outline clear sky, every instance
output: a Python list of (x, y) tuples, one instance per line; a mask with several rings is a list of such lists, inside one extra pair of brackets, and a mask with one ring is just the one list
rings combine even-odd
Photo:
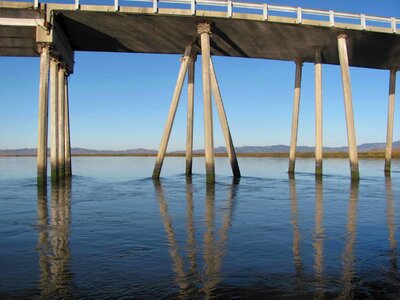
[[(72, 147), (81, 147), (95, 149), (125, 149), (138, 148), (157, 149), (160, 142), (179, 68), (180, 55), (155, 55), (145, 54), (76, 52), (74, 73), (70, 78), (70, 110)], [(235, 146), (289, 144), (291, 123), (295, 66), (293, 62), (237, 58), (215, 57), (214, 62)], [(23, 148), (35, 148), (37, 141), (37, 122), (39, 58), (22, 58), (0, 57), (0, 149)], [(357, 143), (385, 142), (386, 132), (389, 71), (358, 68), (351, 68), (351, 74)], [(342, 146), (347, 144), (343, 97), (339, 66), (323, 65), (323, 133), (325, 146)], [(304, 8), (329, 9), (339, 11), (400, 18), (400, 0), (269, 0), (269, 4), (300, 6)], [(303, 68), (298, 145), (314, 145), (314, 65), (306, 63)], [(201, 75), (201, 56), (196, 65), (194, 145), (196, 149), (203, 147), (203, 117)], [(186, 133), (186, 111), (187, 95), (184, 87), (168, 150), (184, 149)], [(215, 146), (223, 146), (224, 142), (215, 108), (214, 109), (214, 124)], [(395, 125), (394, 140), (400, 140), (400, 100), (398, 95), (395, 111)], [(400, 82), (398, 78), (396, 90), (400, 93)]]

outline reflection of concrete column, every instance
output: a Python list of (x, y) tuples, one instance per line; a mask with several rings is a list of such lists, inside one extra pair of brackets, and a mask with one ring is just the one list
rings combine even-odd
[(390, 73), (389, 96), (388, 115), (387, 132), (387, 136), (385, 156), (385, 174), (386, 176), (390, 176), (391, 167), (392, 147), (393, 137), (394, 115), (395, 98), (396, 78), (396, 70), (391, 68)]
[(187, 281), (187, 275), (184, 268), (184, 264), (183, 260), (179, 254), (179, 248), (178, 243), (176, 239), (174, 230), (172, 225), (172, 221), (170, 215), (168, 211), (168, 205), (165, 199), (163, 188), (161, 182), (157, 180), (153, 182), (156, 190), (160, 211), (163, 221), (164, 226), (168, 239), (169, 253), (172, 259), (173, 263), (173, 270), (176, 275), (176, 282), (180, 289), (180, 293), (184, 296), (186, 295), (189, 285)]
[(398, 267), (397, 266), (397, 243), (395, 235), (396, 229), (395, 218), (394, 195), (393, 197), (391, 177), (386, 177), (385, 183), (386, 191), (387, 214), (387, 222), (389, 235), (390, 249), (390, 253), (391, 271), (397, 274)]
[(289, 167), (288, 172), (290, 175), (294, 173), (295, 169), (296, 149), (297, 144), (298, 126), (299, 115), (300, 101), (301, 83), (302, 73), (302, 68), (303, 64), (301, 59), (296, 59), (295, 63), (296, 63), (295, 87), (294, 92), (293, 112), (292, 116), (291, 139), (289, 158)]
[(228, 156), (229, 158), (234, 178), (235, 177), (241, 177), (240, 171), (235, 150), (232, 139), (227, 119), (219, 87), (212, 59), (210, 58), (211, 85), (213, 92), (216, 105), (224, 137)]
[(298, 213), (297, 202), (297, 196), (295, 180), (293, 179), (289, 179), (290, 196), (291, 204), (292, 221), (293, 231), (293, 243), (292, 247), (294, 262), (296, 273), (296, 280), (297, 288), (299, 291), (302, 287), (303, 267), (302, 258), (301, 260), (300, 242), (301, 238), (300, 233), (298, 222), (299, 217)]
[(321, 287), (323, 283), (323, 272), (324, 268), (323, 263), (323, 243), (324, 239), (323, 216), (323, 193), (322, 180), (316, 180), (316, 184), (315, 205), (316, 205), (315, 218), (314, 244), (313, 245), (315, 250), (314, 265), (315, 276), (318, 286), (316, 290), (316, 299), (323, 299), (324, 295), (324, 289)]
[(160, 177), (160, 175), (164, 159), (170, 136), (174, 120), (182, 89), (184, 81), (186, 74), (189, 57), (192, 47), (191, 45), (186, 47), (184, 55), (181, 64), (171, 104), (166, 124), (163, 134), (160, 146), (155, 165), (153, 173), (153, 178), (156, 179)]
[(38, 188), (37, 199), (37, 219), (39, 231), (38, 238), (38, 246), (37, 248), (39, 260), (39, 266), (40, 274), (39, 289), (41, 292), (41, 297), (46, 298), (46, 296), (51, 296), (45, 294), (50, 278), (49, 262), (48, 257), (49, 248), (48, 223), (47, 193), (47, 188)]
[(346, 243), (345, 248), (343, 254), (343, 275), (342, 273), (343, 290), (339, 298), (340, 299), (349, 299), (353, 288), (352, 279), (354, 276), (354, 265), (355, 261), (354, 250), (354, 246), (356, 238), (357, 214), (357, 210), (359, 189), (359, 185), (358, 181), (352, 181), (351, 186), (350, 192), (348, 214), (348, 218), (346, 232)]
[(38, 133), (37, 163), (37, 180), (39, 185), (46, 185), (47, 181), (47, 159), (48, 137), (48, 115), (49, 77), (50, 59), (49, 48), (49, 44), (39, 44), (38, 48), (40, 55), (40, 71), (39, 94)]
[(352, 98), (350, 78), (349, 65), (347, 47), (346, 41), (348, 36), (342, 34), (338, 36), (338, 47), (342, 79), (344, 98), (347, 129), (348, 145), (349, 156), (351, 172), (351, 176), (352, 180), (359, 180), (358, 156), (357, 149), (356, 136), (354, 122), (354, 118), (352, 102)]
[(321, 53), (321, 49), (316, 49), (315, 54), (315, 114), (316, 118), (315, 129), (315, 135), (316, 139), (315, 148), (315, 173), (317, 177), (322, 176), (323, 170), (323, 146), (322, 139), (323, 141), (322, 128), (322, 74)]
[(214, 183), (215, 179), (214, 153), (213, 130), (212, 108), (211, 97), (210, 65), (210, 41), (211, 27), (210, 23), (205, 22), (198, 24), (197, 30), (201, 40), (202, 69), (203, 88), (204, 106), (204, 118), (205, 140), (205, 155), (206, 173), (207, 183)]
[(195, 68), (196, 54), (192, 53), (189, 58), (188, 67), (188, 96), (187, 119), (187, 128), (186, 151), (186, 175), (192, 175), (192, 169), (193, 135), (193, 126), (194, 104), (194, 88)]
[(197, 246), (195, 238), (194, 212), (193, 195), (193, 188), (192, 183), (189, 179), (186, 183), (186, 189), (187, 211), (187, 230), (188, 234), (187, 241), (188, 256), (190, 263), (190, 272), (189, 276), (193, 278), (193, 277), (197, 272)]

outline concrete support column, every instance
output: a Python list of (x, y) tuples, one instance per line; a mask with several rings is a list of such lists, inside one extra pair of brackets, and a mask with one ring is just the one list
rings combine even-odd
[(321, 53), (321, 49), (316, 49), (315, 54), (315, 118), (316, 116), (315, 123), (315, 136), (316, 140), (315, 145), (315, 174), (317, 177), (321, 177), (323, 173), (323, 150), (322, 119), (322, 74)]
[(346, 39), (347, 41), (347, 35), (341, 33), (338, 37), (338, 48), (342, 79), (345, 107), (346, 120), (347, 128), (348, 146), (351, 175), (351, 180), (359, 180), (358, 154), (357, 150), (356, 135), (355, 131), (353, 110), (352, 103), (352, 98), (350, 77), (348, 57)]
[(197, 30), (201, 40), (202, 68), (203, 91), (204, 103), (204, 118), (205, 140), (205, 155), (206, 177), (207, 183), (215, 183), (214, 149), (213, 134), (212, 108), (211, 97), (210, 65), (210, 41), (211, 27), (210, 23), (204, 22), (199, 24), (198, 25)]
[(69, 112), (69, 103), (68, 82), (68, 74), (66, 74), (64, 81), (65, 81), (64, 88), (65, 109), (64, 110), (65, 115), (64, 118), (65, 126), (64, 124), (65, 130), (65, 175), (68, 179), (72, 174), (71, 157), (70, 133), (70, 129)]
[(65, 178), (65, 67), (60, 64), (58, 70), (58, 136), (59, 134), (58, 141), (58, 158), (59, 174), (59, 178)]
[(193, 142), (193, 126), (194, 104), (194, 86), (195, 68), (196, 54), (192, 54), (189, 58), (188, 65), (188, 96), (187, 119), (187, 128), (186, 151), (186, 175), (192, 175), (192, 164)]
[(184, 55), (181, 61), (180, 71), (179, 72), (177, 81), (172, 100), (169, 112), (161, 143), (157, 157), (153, 173), (153, 179), (159, 179), (161, 171), (166, 151), (172, 128), (175, 116), (181, 93), (187, 69), (189, 57), (192, 49), (192, 45), (187, 45)]
[(210, 63), (211, 83), (212, 89), (214, 96), (222, 129), (226, 145), (226, 147), (231, 166), (234, 177), (241, 177), (240, 171), (235, 150), (232, 139), (227, 119), (222, 99), (217, 79), (211, 56), (210, 59)]
[(58, 131), (58, 62), (56, 59), (52, 58), (50, 62), (50, 112), (51, 110), (50, 117), (50, 129), (51, 159), (51, 176), (52, 180), (58, 180), (58, 138), (59, 140)]
[(49, 80), (50, 56), (50, 48), (49, 44), (39, 44), (38, 49), (40, 53), (40, 70), (39, 93), (39, 101), (38, 124), (38, 135), (37, 158), (37, 181), (38, 185), (46, 185), (47, 181), (47, 159), (48, 137), (48, 114)]
[(296, 66), (295, 83), (294, 95), (293, 112), (292, 117), (291, 140), (289, 158), (289, 165), (288, 172), (290, 176), (293, 176), (295, 170), (296, 150), (297, 143), (298, 127), (300, 100), (301, 85), (302, 69), (303, 64), (301, 59), (295, 59)]
[(391, 170), (392, 147), (393, 137), (394, 115), (395, 98), (396, 80), (396, 69), (392, 68), (390, 71), (389, 97), (388, 110), (387, 136), (386, 142), (385, 161), (385, 176), (390, 176)]

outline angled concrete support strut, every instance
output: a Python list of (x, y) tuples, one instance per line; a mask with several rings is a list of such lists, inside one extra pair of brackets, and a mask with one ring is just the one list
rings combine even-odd
[(39, 101), (38, 124), (38, 136), (37, 159), (37, 181), (39, 185), (46, 185), (47, 181), (47, 159), (48, 137), (48, 118), (49, 76), (50, 61), (49, 44), (39, 44), (38, 46), (40, 54), (40, 70), (39, 93)]
[(186, 175), (192, 175), (192, 164), (193, 142), (193, 127), (194, 105), (194, 83), (196, 54), (192, 54), (189, 58), (188, 67), (188, 95), (187, 118), (187, 127), (186, 150)]
[(386, 176), (390, 176), (391, 170), (392, 147), (393, 137), (394, 115), (395, 98), (396, 80), (396, 69), (390, 69), (390, 74), (389, 95), (388, 112), (387, 135), (386, 143), (385, 160), (385, 167), (384, 171)]
[(351, 174), (351, 180), (359, 180), (358, 154), (357, 149), (356, 136), (354, 122), (351, 87), (348, 56), (346, 40), (347, 40), (347, 36), (341, 33), (338, 37), (338, 48), (342, 79), (345, 106), (346, 122), (347, 127), (348, 147), (350, 164)]
[(213, 132), (212, 107), (211, 98), (211, 91), (210, 68), (210, 41), (211, 27), (210, 23), (205, 22), (198, 24), (197, 30), (201, 40), (202, 69), (203, 90), (204, 106), (204, 119), (205, 141), (205, 155), (206, 177), (207, 183), (214, 183), (215, 181), (214, 151)]
[(230, 162), (234, 178), (235, 177), (241, 177), (240, 171), (235, 150), (232, 139), (228, 123), (227, 118), (222, 99), (217, 79), (212, 59), (210, 56), (210, 62), (211, 84), (213, 93), (216, 104), (221, 125), (226, 145), (227, 152)]
[(316, 49), (315, 54), (315, 119), (315, 140), (316, 138), (315, 147), (315, 175), (318, 177), (322, 176), (323, 172), (323, 150), (322, 119), (322, 74), (321, 53), (321, 49)]
[(50, 117), (50, 125), (51, 155), (51, 176), (52, 180), (57, 180), (58, 178), (59, 165), (58, 164), (59, 160), (58, 159), (58, 141), (59, 137), (58, 128), (58, 62), (56, 59), (52, 58), (50, 62), (50, 112), (51, 110)]
[(170, 108), (166, 124), (163, 134), (161, 143), (157, 157), (152, 177), (155, 179), (159, 179), (165, 155), (173, 124), (183, 85), (187, 70), (188, 62), (191, 51), (192, 45), (187, 45), (184, 55), (182, 59), (179, 73)]
[(293, 110), (292, 119), (291, 136), (291, 140), (289, 158), (289, 166), (288, 171), (289, 175), (293, 175), (295, 170), (296, 150), (297, 144), (298, 126), (299, 116), (300, 100), (301, 86), (302, 68), (303, 64), (301, 59), (295, 59), (296, 66), (295, 83), (294, 95)]

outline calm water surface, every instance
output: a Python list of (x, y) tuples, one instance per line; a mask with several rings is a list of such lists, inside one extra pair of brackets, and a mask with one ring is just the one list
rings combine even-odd
[(215, 185), (206, 185), (202, 158), (195, 159), (194, 168), (195, 174), (190, 182), (184, 176), (184, 158), (167, 158), (161, 181), (153, 181), (150, 176), (155, 158), (131, 158), (118, 157), (114, 158), (73, 158), (74, 175), (71, 181), (57, 186), (48, 186), (47, 192), (36, 190), (35, 158), (0, 158), (0, 298), (12, 299), (31, 298), (55, 299), (84, 298), (92, 299), (131, 298), (226, 298), (230, 297), (310, 299), (400, 299), (399, 249), (397, 243), (400, 238), (400, 161), (394, 161), (392, 179), (384, 179), (382, 160), (361, 160), (362, 179), (358, 185), (349, 180), (348, 161), (339, 159), (327, 159), (324, 166), (327, 175), (320, 181), (316, 181), (313, 174), (313, 159), (300, 159), (297, 164), (296, 179), (287, 179), (287, 159), (265, 158), (238, 158), (244, 176), (238, 181), (232, 181), (227, 160), (223, 158), (216, 159), (217, 181)]

